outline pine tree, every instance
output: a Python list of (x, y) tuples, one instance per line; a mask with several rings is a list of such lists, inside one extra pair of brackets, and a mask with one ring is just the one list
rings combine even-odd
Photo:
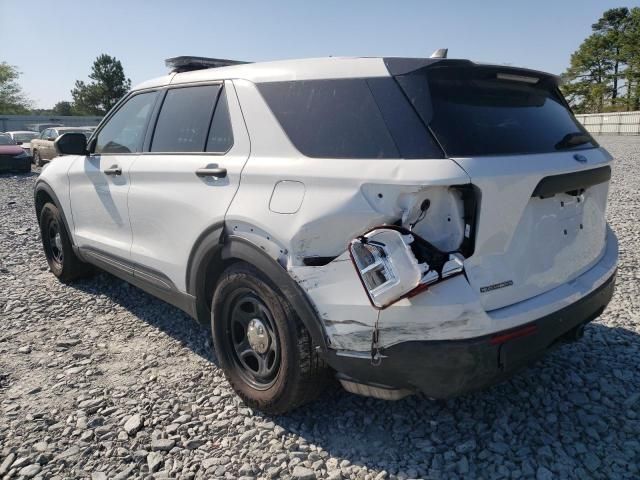
[(127, 93), (131, 86), (131, 81), (126, 78), (121, 62), (114, 57), (102, 53), (94, 62), (92, 68), (92, 72), (88, 77), (94, 81), (88, 84), (80, 80), (76, 81), (75, 87), (71, 92), (74, 102), (74, 112), (78, 114), (104, 115), (116, 104), (119, 99)]

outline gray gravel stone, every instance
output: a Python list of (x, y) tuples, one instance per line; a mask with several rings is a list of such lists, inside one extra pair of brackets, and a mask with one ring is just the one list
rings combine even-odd
[(159, 470), (164, 462), (162, 454), (155, 452), (150, 452), (146, 458), (148, 467), (150, 472), (153, 473)]
[(19, 476), (25, 478), (31, 478), (35, 476), (40, 472), (42, 468), (41, 465), (37, 464), (32, 464), (22, 468), (18, 473)]
[(151, 441), (151, 449), (155, 451), (170, 451), (175, 445), (175, 440), (171, 439), (156, 439)]
[(128, 435), (132, 435), (136, 433), (142, 426), (142, 417), (138, 414), (134, 414), (126, 421), (124, 425), (124, 429)]
[(316, 473), (312, 470), (308, 468), (299, 465), (294, 468), (291, 479), (296, 480), (316, 480)]

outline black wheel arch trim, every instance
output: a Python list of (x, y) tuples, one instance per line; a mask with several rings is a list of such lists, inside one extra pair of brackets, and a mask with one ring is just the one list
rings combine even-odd
[(61, 203), (51, 186), (43, 180), (38, 179), (36, 182), (34, 189), (34, 206), (38, 223), (39, 221), (38, 201), (37, 199), (38, 193), (42, 191), (46, 193), (51, 198), (58, 209), (61, 215), (65, 230), (70, 241), (73, 247), (75, 245), (73, 237), (71, 234), (71, 230)]
[(291, 304), (311, 336), (314, 344), (323, 353), (328, 350), (327, 340), (317, 312), (302, 289), (281, 265), (255, 244), (243, 238), (235, 236), (227, 236), (224, 240), (224, 244), (221, 251), (222, 259), (227, 260), (235, 259), (244, 261), (252, 265), (271, 279), (280, 292)]
[(201, 233), (193, 246), (188, 259), (185, 282), (187, 293), (196, 298), (195, 314), (196, 318), (203, 324), (209, 324), (210, 320), (210, 306), (206, 300), (208, 296), (206, 289), (208, 269), (211, 262), (220, 254), (223, 244), (224, 226), (224, 222), (219, 222), (209, 227)]

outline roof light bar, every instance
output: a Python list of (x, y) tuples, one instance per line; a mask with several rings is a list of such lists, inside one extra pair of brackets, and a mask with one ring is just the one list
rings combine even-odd
[(166, 59), (165, 64), (171, 71), (173, 73), (179, 73), (189, 71), (212, 68), (216, 68), (235, 65), (245, 64), (251, 62), (203, 57), (193, 56), (179, 56)]

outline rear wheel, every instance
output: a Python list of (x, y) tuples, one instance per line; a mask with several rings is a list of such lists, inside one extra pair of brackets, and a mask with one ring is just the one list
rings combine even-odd
[(274, 414), (284, 413), (312, 400), (324, 389), (330, 379), (329, 371), (315, 350), (308, 332), (289, 303), (267, 277), (249, 264), (239, 262), (232, 265), (225, 270), (214, 294), (212, 309), (212, 329), (217, 356), (230, 384), (247, 405)]
[(62, 281), (66, 282), (85, 275), (90, 272), (90, 267), (76, 256), (73, 250), (72, 245), (63, 222), (61, 214), (57, 207), (51, 203), (46, 203), (42, 209), (40, 216), (40, 228), (44, 252), (48, 263), (52, 273)]

